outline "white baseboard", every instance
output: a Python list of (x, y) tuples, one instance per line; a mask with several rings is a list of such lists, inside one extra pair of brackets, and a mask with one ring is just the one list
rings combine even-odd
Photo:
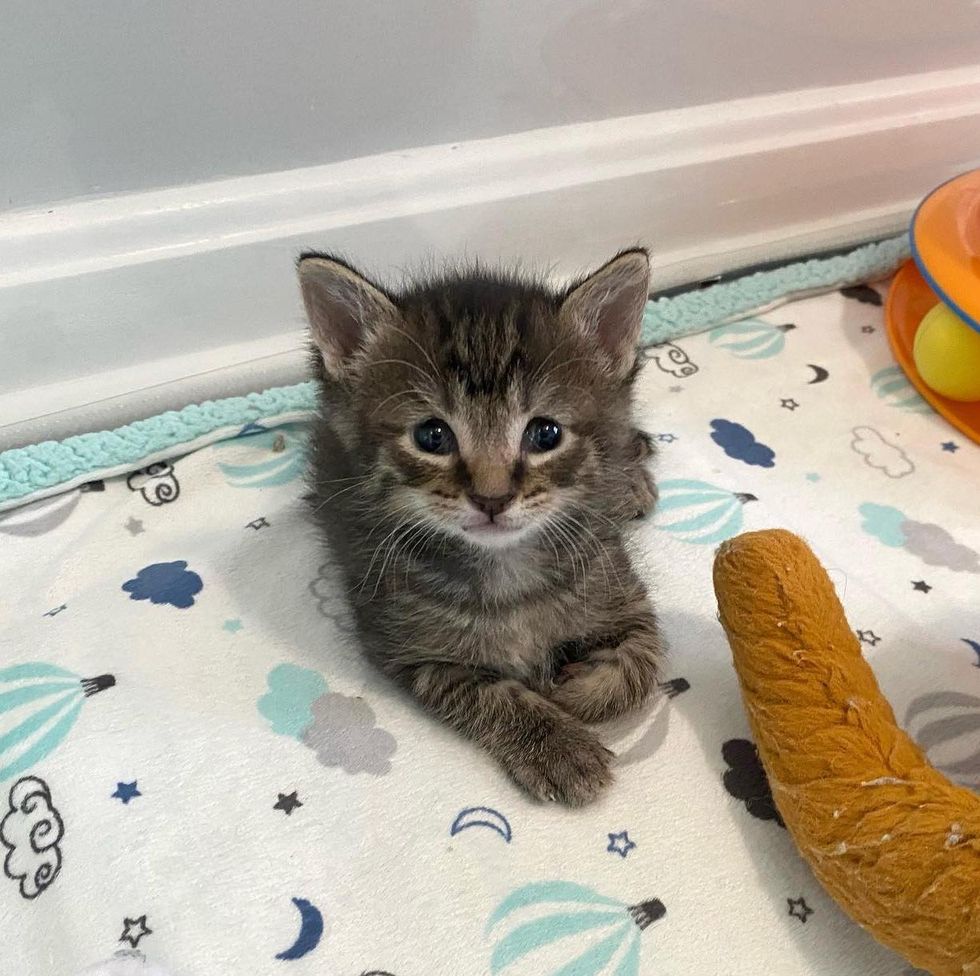
[(463, 254), (539, 267), (559, 277), (581, 271), (629, 243), (644, 242), (654, 251), (656, 284), (666, 286), (751, 264), (899, 232), (918, 199), (937, 182), (980, 163), (980, 67), (789, 93), (375, 156), (324, 166), (100, 199), (88, 199), (0, 217), (0, 449), (16, 426), (19, 441), (36, 417), (48, 417), (39, 435), (58, 436), (77, 427), (87, 404), (103, 403), (99, 417), (130, 418), (142, 401), (176, 406), (188, 388), (209, 389), (207, 375), (221, 376), (215, 396), (254, 370), (249, 364), (268, 356), (287, 357), (297, 378), (304, 368), (294, 335), (303, 324), (291, 266), (298, 252), (309, 247), (342, 252), (383, 278), (397, 277), (402, 269)]

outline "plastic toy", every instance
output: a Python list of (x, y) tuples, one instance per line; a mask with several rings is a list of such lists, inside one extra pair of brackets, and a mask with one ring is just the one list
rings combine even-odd
[(772, 530), (741, 535), (722, 545), (715, 559), (714, 584), (722, 623), (731, 646), (746, 711), (777, 807), (801, 854), (827, 891), (859, 925), (933, 976), (957, 976), (980, 971), (980, 796), (947, 780), (898, 726), (850, 627), (829, 577), (805, 542), (785, 530)]
[(913, 345), (913, 358), (920, 375), (930, 388), (951, 399), (961, 401), (980, 401), (980, 332), (971, 328), (947, 306), (941, 303), (936, 305), (925, 315), (916, 332)]
[(886, 307), (886, 326), (895, 357), (924, 398), (945, 418), (967, 436), (980, 443), (980, 343), (973, 340), (980, 332), (980, 170), (961, 175), (935, 189), (922, 203), (913, 218), (910, 231), (913, 258), (901, 268), (891, 286)]

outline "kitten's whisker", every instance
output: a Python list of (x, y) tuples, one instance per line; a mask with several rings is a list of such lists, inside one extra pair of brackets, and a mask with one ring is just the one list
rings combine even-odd
[(417, 387), (413, 387), (403, 390), (399, 390), (383, 399), (372, 411), (372, 417), (388, 403), (395, 398), (402, 397), (414, 394), (424, 400), (428, 398), (430, 394), (426, 391), (422, 390)]
[(557, 343), (548, 354), (539, 366), (535, 370), (531, 377), (532, 382), (536, 382), (544, 368), (554, 355), (558, 353), (560, 349), (572, 341), (571, 337), (566, 337)]
[(553, 373), (562, 368), (578, 362), (587, 362), (594, 363), (596, 358), (588, 356), (578, 356), (556, 363), (539, 381), (543, 386)]
[(378, 544), (375, 548), (368, 566), (358, 588), (358, 592), (362, 591), (368, 580), (378, 555), (385, 543), (403, 527), (404, 523), (398, 522), (384, 538)]
[(568, 516), (560, 512), (556, 524), (565, 533), (569, 540), (570, 554), (581, 564), (583, 579), (583, 602), (587, 611), (588, 605), (588, 581), (589, 575), (586, 563), (586, 555), (583, 551), (572, 525), (563, 521)]
[[(598, 556), (601, 564), (607, 589), (609, 585), (607, 566), (612, 570), (618, 584), (621, 588), (623, 584), (618, 567), (614, 564), (603, 541), (593, 529), (587, 525), (582, 525), (583, 531), (587, 533), (590, 543)], [(602, 518), (615, 528), (615, 523), (600, 513), (587, 506), (581, 505), (597, 516)], [(566, 517), (571, 518), (567, 513)]]
[(543, 538), (547, 541), (553, 552), (555, 557), (555, 569), (556, 573), (560, 573), (560, 556), (549, 531), (550, 527), (547, 522), (541, 526)]
[(346, 487), (332, 494), (317, 505), (314, 510), (314, 514), (319, 511), (335, 498), (347, 492), (359, 488), (364, 482), (362, 481)]
[(417, 340), (404, 330), (393, 325), (389, 325), (390, 330), (409, 340), (424, 356), (436, 375), (440, 374), (440, 369), (429, 353)]
[(363, 365), (370, 367), (385, 365), (400, 365), (413, 370), (422, 375), (434, 388), (438, 389), (438, 384), (434, 377), (420, 367), (407, 361), (398, 359), (385, 359), (381, 360), (371, 360)]
[[(394, 530), (405, 524), (404, 519), (401, 517), (406, 513), (412, 512), (417, 513), (418, 509), (416, 503), (407, 501), (384, 514), (377, 522), (364, 538), (366, 544), (379, 529), (383, 530), (394, 524)], [(361, 552), (367, 548), (363, 545)]]
[(570, 536), (566, 527), (556, 520), (551, 524), (559, 541), (571, 560), (571, 564), (576, 590), (578, 587), (578, 563), (575, 550), (574, 539)]
[(317, 480), (315, 483), (317, 486), (350, 481), (359, 480), (367, 480), (367, 476), (363, 475), (357, 475), (359, 476), (354, 476), (321, 480)]
[[(599, 560), (599, 564), (604, 576), (604, 583), (607, 591), (609, 587), (609, 576), (607, 570), (607, 563), (611, 566), (609, 558), (601, 541), (592, 529), (580, 522), (568, 513), (564, 513), (563, 517), (579, 527), (583, 534), (584, 540), (592, 549), (596, 554)], [(615, 567), (612, 567), (615, 573)]]
[(397, 553), (398, 548), (402, 541), (419, 526), (420, 522), (412, 523), (412, 524), (400, 534), (388, 548), (377, 576), (375, 587), (371, 596), (372, 601), (376, 597), (380, 586), (384, 578), (387, 567), (392, 555)]
[(404, 541), (401, 554), (394, 557), (392, 564), (393, 572), (397, 567), (399, 557), (404, 561), (404, 572), (403, 577), (405, 586), (409, 586), (409, 573), (412, 563), (412, 557), (420, 539), (424, 541), (428, 524), (423, 520), (417, 523), (413, 530)]
[(581, 501), (577, 500), (571, 503), (575, 506), (583, 509), (592, 515), (601, 519), (614, 528), (618, 530), (617, 523), (612, 519), (608, 517), (593, 507)]
[(437, 534), (438, 528), (435, 524), (427, 524), (427, 531), (424, 530), (419, 540), (413, 545), (412, 550), (406, 555), (405, 581), (407, 586), (409, 582), (408, 576), (410, 567), (412, 562), (415, 558), (417, 552), (424, 551), (430, 540), (433, 536)]

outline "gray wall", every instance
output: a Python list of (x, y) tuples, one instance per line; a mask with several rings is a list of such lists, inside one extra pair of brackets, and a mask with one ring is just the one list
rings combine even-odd
[(89, 4), (45, 0), (0, 0), (0, 211), (85, 195), (131, 191), (304, 166), (384, 151), (813, 86), (860, 81), (980, 62), (980, 7), (968, 0), (449, 0), (101, 0)]

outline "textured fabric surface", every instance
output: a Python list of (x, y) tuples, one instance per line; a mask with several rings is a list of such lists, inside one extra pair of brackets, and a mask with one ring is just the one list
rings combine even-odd
[(315, 404), (315, 390), (311, 381), (248, 395), (190, 405), (180, 410), (167, 412), (108, 431), (77, 435), (58, 442), (46, 441), (0, 453), (0, 511), (30, 497), (48, 495), (73, 487), (89, 479), (129, 471), (174, 453), (183, 453), (230, 436), (247, 424), (261, 420), (279, 422), (310, 413)]
[[(237, 397), (229, 397), (168, 412), (112, 430), (95, 432), (0, 452), (0, 511), (31, 498), (72, 488), (90, 478), (105, 477), (148, 464), (170, 454), (183, 453), (231, 435), (235, 429), (254, 421), (285, 422), (314, 409), (315, 388), (308, 382)], [(887, 275), (909, 254), (905, 237), (864, 245), (845, 255), (799, 262), (715, 286), (649, 302), (643, 319), (642, 345), (667, 342), (763, 308), (777, 305), (801, 293), (817, 292)], [(38, 430), (39, 442), (45, 433)]]
[(721, 324), (783, 303), (803, 294), (828, 290), (883, 278), (893, 273), (910, 252), (909, 240), (903, 236), (863, 245), (845, 254), (793, 262), (774, 269), (762, 271), (702, 289), (697, 289), (651, 302), (646, 311), (643, 336), (644, 343), (662, 342), (698, 332), (709, 326)]
[(770, 314), (647, 351), (639, 411), (659, 445), (660, 509), (635, 535), (637, 561), (651, 587), (670, 646), (666, 693), (657, 704), (603, 732), (618, 756), (616, 783), (597, 805), (575, 812), (529, 802), (482, 752), (436, 724), (362, 662), (329, 566), (301, 505), (302, 424), (252, 432), (129, 476), (98, 482), (0, 515), (0, 836), (2, 840), (0, 973), (64, 976), (133, 947), (177, 976), (390, 973), (396, 976), (758, 976), (905, 976), (907, 965), (860, 930), (826, 897), (780, 823), (755, 754), (712, 590), (711, 567), (716, 545), (741, 531), (779, 525), (808, 537), (828, 571), (895, 713), (940, 769), (974, 788), (980, 783), (976, 730), (980, 721), (980, 533), (976, 503), (980, 452), (929, 411), (891, 361), (873, 288), (802, 300)]

